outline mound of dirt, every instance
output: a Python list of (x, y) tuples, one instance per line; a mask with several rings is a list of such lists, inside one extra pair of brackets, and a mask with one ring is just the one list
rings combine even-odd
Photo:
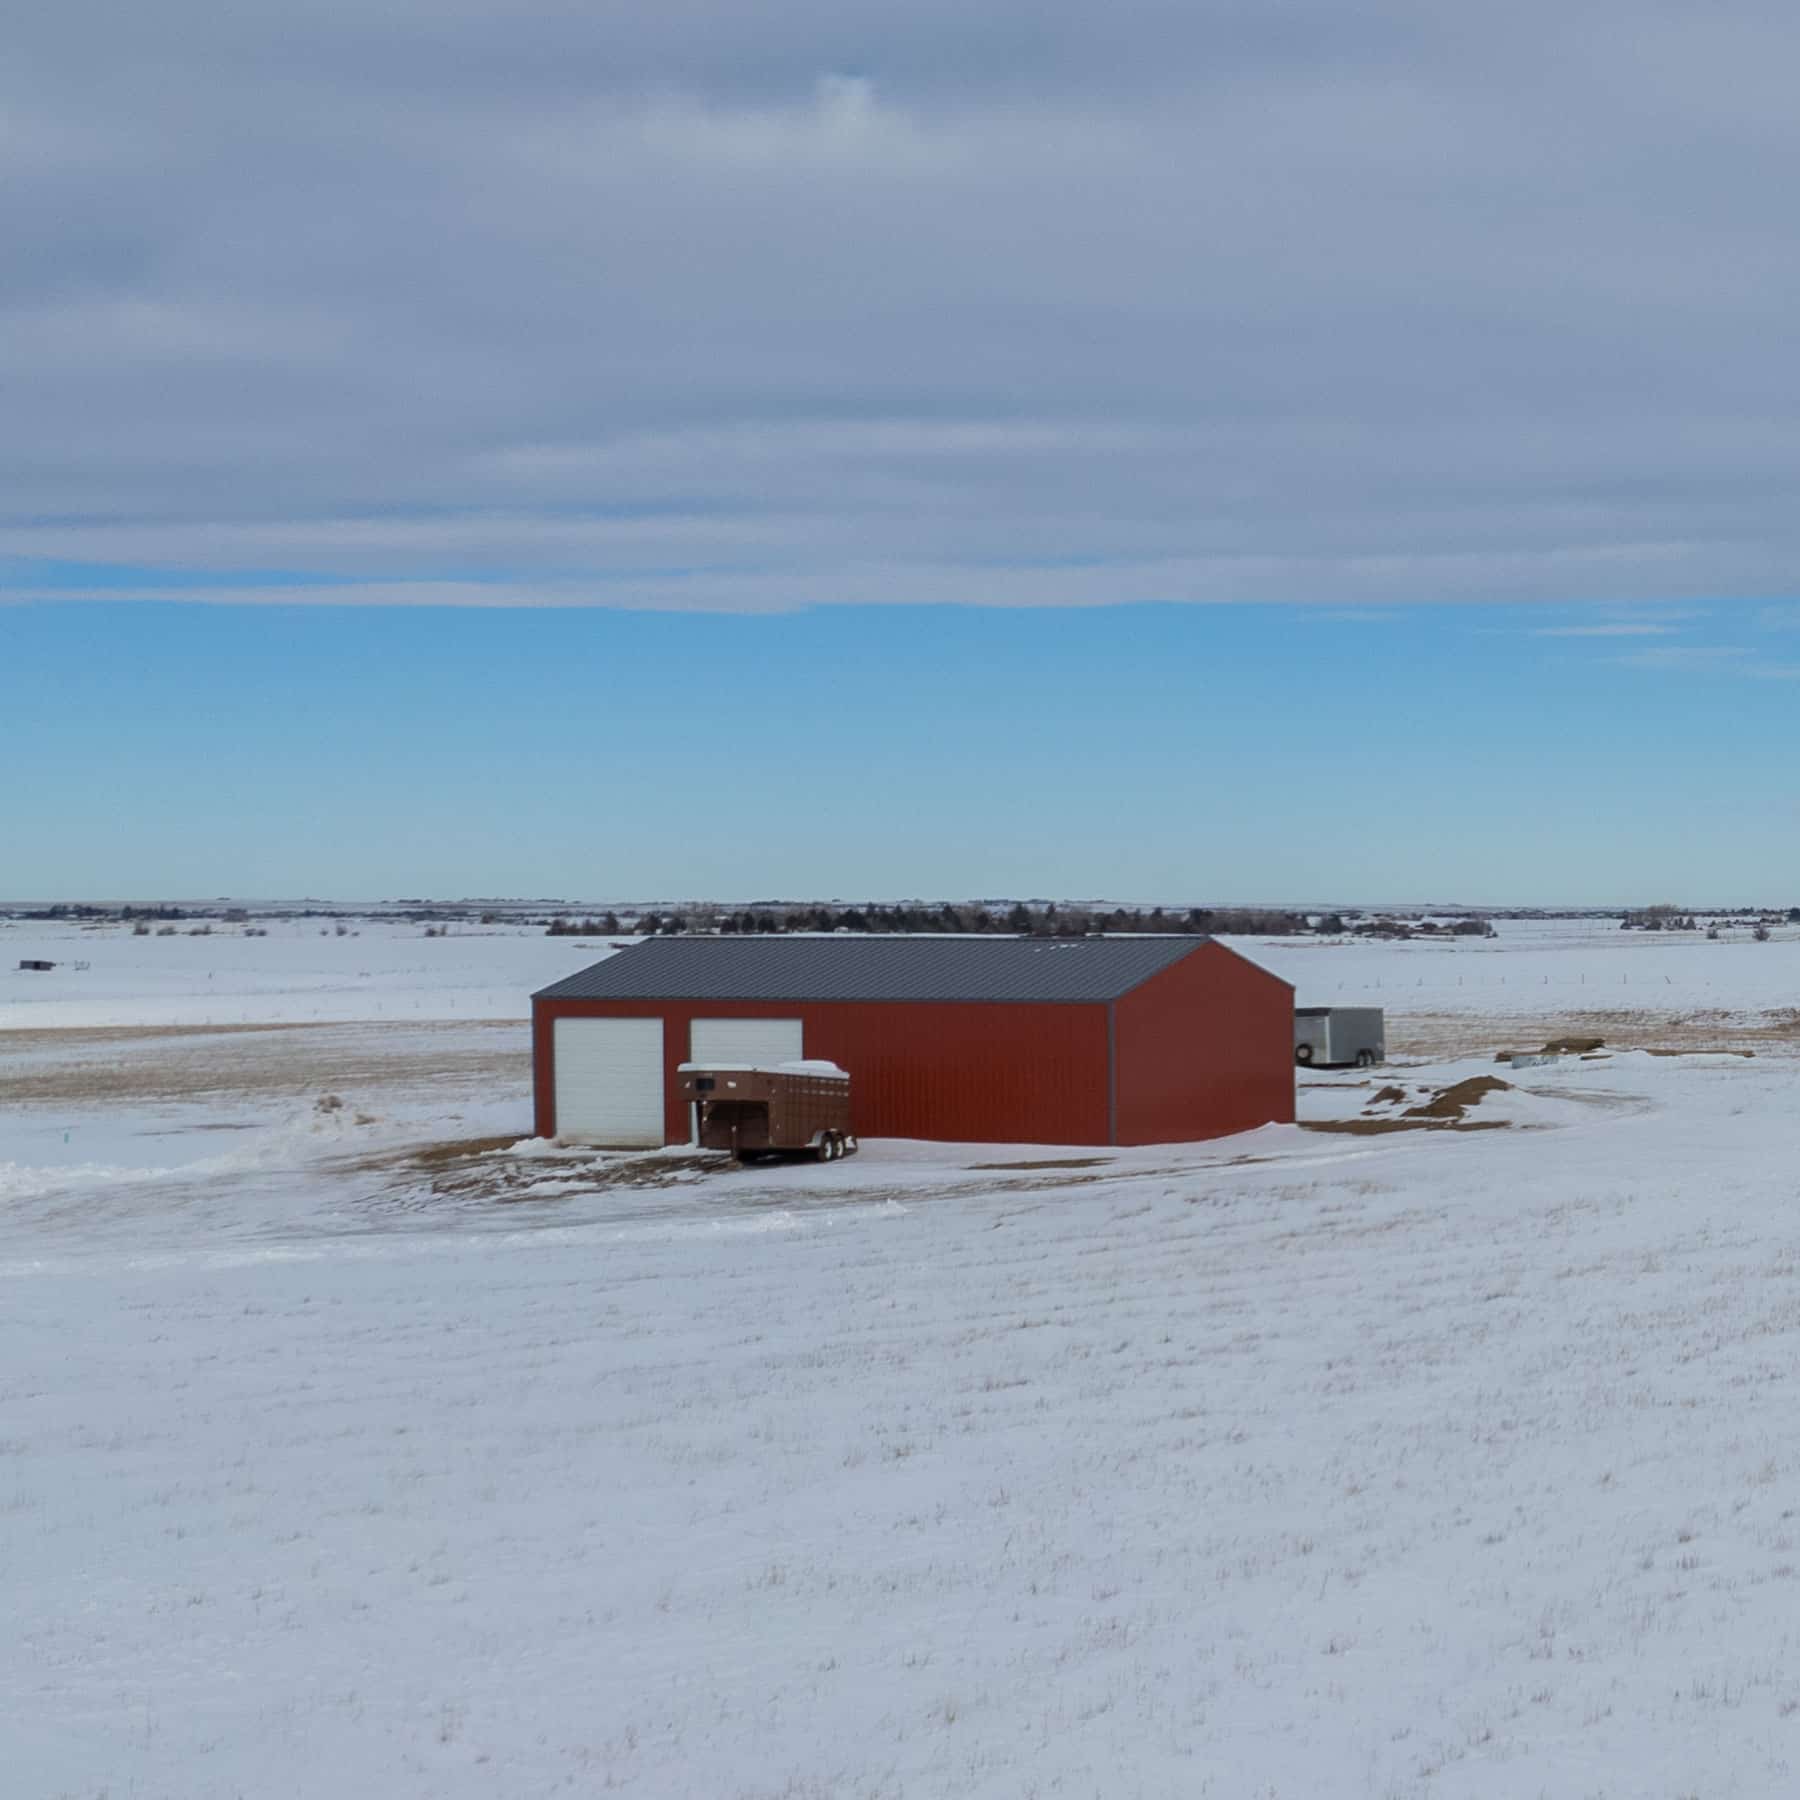
[(1511, 1091), (1512, 1084), (1491, 1076), (1470, 1077), (1441, 1090), (1430, 1100), (1408, 1109), (1403, 1116), (1410, 1119), (1446, 1121), (1462, 1121), (1469, 1109), (1478, 1105), (1488, 1095), (1495, 1092)]
[(1359, 1136), (1375, 1136), (1414, 1131), (1443, 1132), (1472, 1132), (1511, 1129), (1511, 1121), (1505, 1120), (1426, 1119), (1402, 1115), (1374, 1118), (1362, 1117), (1338, 1120), (1301, 1122), (1300, 1129), (1313, 1132)]
[[(1359, 1136), (1374, 1136), (1409, 1131), (1467, 1131), (1507, 1129), (1511, 1122), (1503, 1119), (1468, 1120), (1466, 1114), (1491, 1092), (1510, 1091), (1511, 1084), (1490, 1076), (1477, 1076), (1436, 1091), (1423, 1089), (1431, 1097), (1399, 1113), (1303, 1123), (1304, 1130)], [(1379, 1089), (1366, 1105), (1399, 1105), (1407, 1099), (1406, 1090), (1396, 1084)]]

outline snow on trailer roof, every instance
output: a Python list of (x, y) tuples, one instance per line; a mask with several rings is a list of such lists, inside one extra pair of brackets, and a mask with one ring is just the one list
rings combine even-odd
[(802, 1075), (818, 1078), (849, 1080), (849, 1073), (833, 1062), (821, 1060), (794, 1060), (769, 1065), (745, 1063), (705, 1062), (683, 1062), (676, 1071), (681, 1074), (712, 1073), (750, 1073)]
[(1116, 1000), (1212, 940), (1199, 936), (1044, 939), (1013, 937), (828, 936), (652, 938), (539, 991), (537, 999), (728, 1000), (787, 1002), (842, 1001), (1023, 1002), (1095, 1003)]

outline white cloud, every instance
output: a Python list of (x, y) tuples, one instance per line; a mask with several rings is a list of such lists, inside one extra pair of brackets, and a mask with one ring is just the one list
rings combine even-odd
[(932, 135), (901, 110), (878, 102), (873, 82), (865, 78), (830, 73), (819, 78), (807, 100), (798, 104), (722, 105), (691, 96), (663, 100), (625, 118), (652, 151), (729, 166), (735, 170), (833, 167), (856, 170), (941, 168), (954, 158), (954, 148), (944, 137)]
[[(1800, 52), (1800, 19), (1727, 2), (1700, 20), (1604, 0), (1576, 18), (1540, 0), (1445, 31), (1424, 0), (1342, 7), (997, 0), (870, 11), (810, 0), (747, 8), (690, 0), (637, 9), (322, 0), (301, 18), (173, 0), (157, 8), (28, 8), (0, 70), (0, 554), (149, 564), (145, 589), (177, 591), (181, 571), (310, 574), (359, 596), (489, 581), (497, 604), (540, 593), (606, 606), (677, 591), (711, 605), (1259, 599), (1354, 609), (1444, 598), (1615, 603), (1782, 596), (1800, 559), (1789, 499), (1800, 468), (1787, 294), (1800, 278), (1800, 243), (1767, 228), (1800, 127), (1772, 75)], [(1644, 629), (1576, 620), (1562, 636), (1652, 636)], [(205, 66), (167, 48), (205, 34)]]

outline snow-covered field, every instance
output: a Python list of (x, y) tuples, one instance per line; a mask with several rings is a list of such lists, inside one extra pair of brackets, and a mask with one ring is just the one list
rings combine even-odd
[[(1456, 946), (1248, 944), (1313, 1001), (1387, 1004), (1397, 1068), (1306, 1080), (1301, 1127), (1200, 1146), (1094, 1153), (878, 1143), (834, 1166), (735, 1172), (683, 1154), (608, 1158), (529, 1143), (523, 995), (599, 953), (565, 941), (369, 924), (342, 940), (303, 926), (199, 939), (0, 925), (0, 1761), (0, 1792), (25, 1796), (901, 1796), (1763, 1796), (1800, 1789), (1800, 942), (1709, 944), (1552, 923)], [(1600, 1019), (1607, 1052), (1511, 1072), (1492, 1055)], [(1400, 1115), (1477, 1075), (1511, 1082), (1431, 1130)], [(14, 975), (26, 955), (89, 966)]]

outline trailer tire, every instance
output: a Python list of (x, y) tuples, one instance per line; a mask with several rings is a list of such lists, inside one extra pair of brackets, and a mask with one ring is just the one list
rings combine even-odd
[(1356, 1058), (1356, 1066), (1365, 1069), (1373, 1067), (1376, 1059), (1374, 1053), (1367, 1048), (1358, 1052)]
[(822, 1133), (814, 1152), (817, 1162), (826, 1163), (835, 1159), (834, 1139), (830, 1133)]
[(1314, 1058), (1314, 1050), (1312, 1045), (1304, 1043), (1296, 1046), (1294, 1054), (1296, 1063), (1303, 1065), (1310, 1065)]

